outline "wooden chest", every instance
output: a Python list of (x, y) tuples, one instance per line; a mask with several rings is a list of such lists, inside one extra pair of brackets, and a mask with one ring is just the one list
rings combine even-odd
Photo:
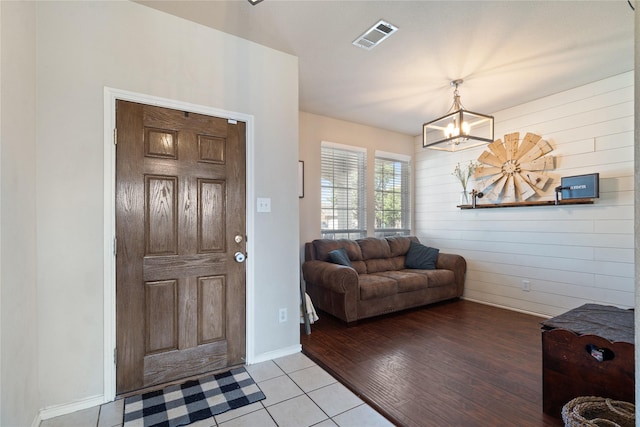
[(634, 403), (634, 311), (594, 304), (586, 304), (542, 323), (543, 385), (543, 411), (551, 416), (560, 417), (562, 408), (571, 399), (581, 396), (592, 396), (605, 397)]

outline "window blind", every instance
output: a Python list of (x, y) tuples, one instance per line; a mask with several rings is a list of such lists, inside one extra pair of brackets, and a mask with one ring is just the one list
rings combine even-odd
[(410, 165), (408, 160), (402, 160), (377, 156), (375, 160), (374, 187), (375, 201), (374, 205), (375, 215), (375, 237), (380, 237), (396, 235), (410, 235)]
[(366, 152), (357, 148), (351, 149), (339, 147), (333, 144), (322, 144), (321, 151), (321, 230), (323, 238), (338, 239), (342, 238), (355, 239), (366, 237), (366, 205), (365, 200)]

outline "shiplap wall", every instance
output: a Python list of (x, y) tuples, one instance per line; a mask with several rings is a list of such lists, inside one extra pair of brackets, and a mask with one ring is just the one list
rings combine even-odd
[[(416, 138), (415, 193), (415, 232), (422, 242), (438, 248), (443, 252), (459, 253), (466, 258), (468, 266), (464, 298), (532, 313), (553, 316), (588, 302), (612, 305), (626, 308), (634, 306), (634, 140), (633, 71), (622, 74), (495, 113), (495, 139), (514, 132), (539, 134), (551, 144), (556, 168), (549, 172), (553, 180), (540, 195), (529, 200), (554, 200), (554, 186), (560, 185), (560, 177), (600, 172), (600, 196), (593, 205), (547, 206), (465, 210), (457, 209), (461, 187), (452, 172), (456, 164), (476, 160), (487, 147), (481, 147), (452, 153), (423, 149), (420, 138)], [(522, 280), (530, 281), (530, 292), (522, 290)], [(469, 188), (476, 187), (472, 180)]]

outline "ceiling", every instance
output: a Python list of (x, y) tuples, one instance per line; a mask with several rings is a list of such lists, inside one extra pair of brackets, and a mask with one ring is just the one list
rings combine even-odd
[[(138, 2), (148, 6), (299, 57), (299, 110), (413, 135), (421, 134), (422, 124), (445, 114), (453, 102), (452, 80), (462, 78), (464, 82), (459, 89), (462, 103), (466, 109), (487, 114), (634, 69), (634, 13), (626, 0), (591, 1), (359, 1), (266, 0), (254, 6), (246, 0), (219, 1), (163, 0)], [(351, 43), (380, 19), (399, 27), (397, 32), (369, 52)]]

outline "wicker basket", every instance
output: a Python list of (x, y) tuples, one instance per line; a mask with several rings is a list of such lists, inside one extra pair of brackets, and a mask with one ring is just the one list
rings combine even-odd
[(562, 418), (565, 423), (565, 427), (635, 427), (635, 408), (634, 404), (622, 401), (618, 401), (606, 398), (589, 396), (578, 397), (565, 404), (562, 410)]

